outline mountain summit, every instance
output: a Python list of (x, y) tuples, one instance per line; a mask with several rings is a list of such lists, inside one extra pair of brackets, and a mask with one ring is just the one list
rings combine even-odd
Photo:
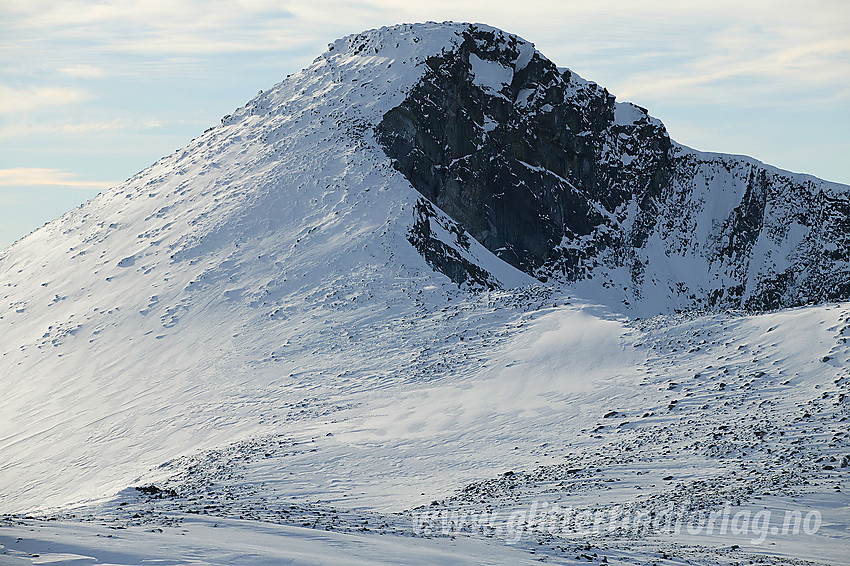
[[(849, 187), (775, 169), (748, 158), (697, 152), (671, 141), (662, 123), (634, 104), (620, 103), (605, 89), (553, 64), (522, 39), (483, 26), (458, 26), (451, 46), (425, 60), (422, 75), (400, 104), (385, 114), (377, 127), (379, 142), (411, 185), (501, 259), (542, 281), (587, 282), (579, 287), (594, 294), (604, 288), (605, 302), (643, 313), (710, 308), (770, 309), (848, 297), (850, 293)], [(413, 241), (424, 255), (433, 254), (419, 229)]]
[[(743, 317), (738, 309), (761, 311), (849, 297), (850, 187), (778, 170), (749, 158), (697, 152), (672, 142), (660, 120), (546, 59), (528, 41), (481, 24), (425, 23), (369, 31), (337, 40), (307, 68), (269, 89), (176, 152), (0, 252), (0, 513), (70, 514), (106, 524), (148, 529), (120, 534), (182, 549), (180, 538), (146, 532), (183, 523), (208, 544), (234, 545), (234, 555), (254, 556), (235, 534), (280, 522), (294, 549), (302, 536), (327, 564), (327, 545), (362, 552), (381, 534), (406, 536), (392, 548), (401, 557), (414, 545), (431, 564), (462, 551), (475, 564), (481, 547), (497, 553), (492, 563), (531, 563), (539, 553), (569, 562), (592, 548), (537, 523), (513, 521), (517, 506), (561, 502), (588, 511), (623, 511), (625, 501), (657, 516), (673, 504), (684, 514), (715, 510), (729, 501), (752, 508), (814, 505), (824, 513), (823, 557), (841, 556), (847, 541), (841, 469), (850, 464), (848, 435), (837, 426), (848, 414), (850, 309), (829, 305)], [(727, 563), (734, 549), (704, 550), (721, 538), (656, 543), (632, 533), (614, 552), (592, 551), (610, 563), (654, 563), (674, 545), (692, 545), (680, 555)], [(431, 560), (420, 536), (445, 516), (474, 511), (482, 547), (450, 544)], [(491, 548), (493, 512), (533, 539), (526, 551)], [(305, 527), (358, 533), (363, 539), (303, 532)], [(798, 556), (805, 539), (769, 551)], [(0, 552), (6, 553), (4, 533), (16, 528), (0, 516)]]

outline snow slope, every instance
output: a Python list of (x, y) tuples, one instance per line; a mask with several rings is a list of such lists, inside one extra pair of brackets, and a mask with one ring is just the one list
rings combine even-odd
[[(414, 540), (409, 537), (356, 535), (322, 531), (307, 528), (225, 519), (194, 518), (185, 522), (179, 530), (171, 530), (151, 536), (151, 529), (133, 528), (116, 531), (102, 526), (76, 523), (65, 524), (59, 523), (39, 524), (33, 533), (30, 522), (2, 529), (0, 533), (0, 561), (7, 566), (21, 566), (31, 564), (102, 564), (143, 566), (154, 563), (174, 565), (277, 566), (283, 564), (316, 565), (336, 564), (341, 566), (430, 564), (434, 565), (535, 564), (534, 558), (526, 553), (506, 547), (496, 547), (471, 539)], [(19, 543), (12, 538), (21, 536)]]
[[(420, 303), (446, 293), (443, 278), (433, 276), (404, 238), (415, 194), (369, 142), (364, 126), (394, 103), (387, 91), (400, 92), (416, 75), (417, 56), (440, 48), (452, 32), (437, 27), (413, 32), (402, 28), (382, 39), (402, 45), (376, 57), (359, 55), (342, 40), (310, 67), (257, 98), (191, 144), (7, 249), (2, 256), (2, 369), (3, 485), (15, 478), (17, 490), (0, 495), (0, 507), (13, 510), (78, 501), (125, 485), (131, 474), (191, 448), (207, 446), (274, 425), (253, 400), (260, 392), (289, 395), (295, 403), (319, 381), (335, 388), (370, 387), (375, 382), (415, 379), (399, 373), (398, 364), (414, 362), (423, 334), (396, 335), (394, 319), (417, 312), (416, 300), (426, 286), (437, 286)], [(124, 438), (120, 451), (104, 451), (99, 443)], [(397, 352), (381, 362), (375, 352)]]
[[(260, 95), (185, 147), (0, 253), (0, 513), (0, 552), (0, 563), (139, 563), (152, 559), (181, 563), (417, 563), (519, 564), (541, 557), (558, 564), (607, 558), (608, 563), (718, 563), (768, 555), (779, 564), (805, 558), (838, 565), (850, 543), (845, 454), (850, 459), (847, 428), (848, 305), (825, 305), (761, 315), (684, 315), (632, 320), (586, 298), (600, 295), (545, 286), (493, 256), (438, 209), (427, 219), (430, 233), (461, 263), (478, 266), (501, 287), (457, 286), (430, 266), (408, 239), (423, 198), (395, 168), (374, 138), (372, 129), (420, 78), (426, 60), (460, 41), (463, 25), (420, 24), (386, 28), (338, 40), (309, 67)], [(736, 509), (817, 510), (824, 520), (818, 530), (752, 542), (755, 533), (638, 536), (634, 531), (552, 528), (529, 510), (569, 505), (590, 512), (634, 506), (657, 511), (675, 503), (688, 516), (731, 503)], [(477, 79), (495, 89), (502, 76), (485, 65)]]

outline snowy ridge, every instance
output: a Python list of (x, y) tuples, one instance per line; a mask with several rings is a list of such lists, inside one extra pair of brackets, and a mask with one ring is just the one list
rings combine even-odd
[[(637, 320), (624, 316), (707, 306), (688, 297), (748, 279), (741, 297), (758, 296), (759, 273), (795, 268), (803, 247), (838, 241), (840, 217), (795, 226), (798, 208), (840, 198), (846, 188), (776, 170), (743, 158), (699, 153), (664, 141), (662, 125), (637, 106), (617, 102), (600, 86), (550, 65), (527, 41), (484, 25), (430, 23), (383, 28), (337, 40), (307, 68), (254, 98), (187, 146), (0, 252), (0, 514), (0, 562), (234, 564), (333, 563), (607, 564), (847, 564), (850, 383), (850, 305), (831, 303), (750, 316), (731, 313), (666, 315)], [(540, 202), (561, 188), (576, 208), (586, 207), (587, 231), (553, 231), (550, 249), (573, 250), (586, 277), (535, 279), (558, 262), (518, 270), (517, 247), (496, 247), (480, 234), (494, 227), (470, 224), (423, 189), (381, 137), (391, 132), (407, 143), (424, 142), (425, 128), (381, 128), (446, 118), (430, 106), (413, 104), (442, 80), (463, 84), (474, 101), (455, 153), (439, 144), (417, 173), (459, 175), (477, 171), (484, 150), (518, 124), (551, 128), (563, 113), (587, 154), (633, 185), (602, 184), (598, 195), (539, 154), (520, 155), (515, 168)], [(779, 528), (785, 511), (818, 512), (819, 528), (782, 535), (754, 531), (675, 534), (624, 527), (593, 531), (552, 511), (569, 507), (586, 518), (633, 510), (660, 513), (671, 504), (688, 519), (729, 506), (749, 517), (769, 508)], [(749, 187), (769, 187), (763, 215), (738, 213)], [(655, 165), (677, 173), (666, 179), (680, 199), (641, 184)], [(751, 247), (731, 249), (728, 257), (748, 260), (711, 262), (727, 242), (720, 236), (751, 234)], [(627, 253), (611, 245), (624, 235), (643, 241)], [(635, 284), (634, 259), (647, 265)], [(786, 193), (799, 197), (781, 208)]]
[[(454, 32), (435, 26), (421, 26), (423, 33), (413, 34), (409, 25), (371, 35), (393, 44), (383, 56), (363, 58), (355, 35), (351, 52), (327, 52), (310, 67), (254, 99), (183, 149), (165, 158), (121, 186), (103, 194), (6, 250), (2, 260), (4, 342), (2, 346), (3, 411), (5, 470), (12, 478), (26, 470), (28, 482), (0, 495), (3, 509), (21, 509), (20, 504), (50, 506), (102, 494), (103, 484), (86, 487), (88, 474), (115, 476), (114, 489), (127, 485), (126, 469), (141, 470), (188, 449), (211, 445), (238, 432), (241, 422), (251, 430), (259, 426), (240, 403), (223, 401), (258, 387), (281, 387), (280, 379), (311, 380), (311, 371), (344, 377), (337, 385), (344, 388), (359, 374), (357, 358), (371, 367), (377, 358), (364, 347), (333, 364), (334, 350), (317, 352), (308, 366), (282, 353), (296, 348), (313, 353), (313, 332), (328, 346), (338, 340), (358, 342), (361, 327), (371, 335), (390, 324), (396, 313), (416, 311), (414, 298), (427, 286), (445, 287), (404, 239), (417, 195), (368, 140), (367, 124), (394, 102), (383, 94), (415, 79), (421, 55), (442, 48)], [(120, 454), (106, 453), (91, 442), (130, 432), (138, 437)], [(199, 392), (198, 414), (185, 414), (179, 402), (158, 409), (160, 401), (189, 390)], [(348, 311), (330, 327), (314, 313)], [(415, 357), (416, 351), (400, 336), (400, 358)], [(369, 372), (396, 373), (400, 359), (385, 359), (386, 368)], [(68, 467), (61, 477), (48, 478), (62, 461)], [(65, 376), (74, 376), (74, 388), (64, 389)], [(372, 300), (378, 296), (386, 305), (377, 311)], [(52, 453), (41, 440), (64, 450)], [(81, 445), (91, 446), (83, 456), (76, 449)], [(81, 402), (79, 414), (66, 410)], [(374, 346), (385, 352), (386, 342)]]

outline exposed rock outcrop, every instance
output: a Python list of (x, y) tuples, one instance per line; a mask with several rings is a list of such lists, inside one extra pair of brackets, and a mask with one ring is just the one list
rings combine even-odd
[[(848, 187), (778, 170), (744, 157), (700, 153), (672, 142), (662, 123), (634, 104), (617, 102), (608, 91), (566, 69), (559, 69), (521, 38), (482, 26), (459, 26), (457, 45), (427, 59), (423, 76), (400, 105), (387, 112), (376, 129), (379, 142), (413, 186), (497, 256), (542, 281), (554, 280), (575, 284), (591, 281), (606, 296), (637, 310), (651, 312), (705, 308), (768, 309), (850, 297), (850, 269), (848, 265)], [(454, 264), (449, 275), (457, 282), (475, 278), (474, 274), (460, 275)]]

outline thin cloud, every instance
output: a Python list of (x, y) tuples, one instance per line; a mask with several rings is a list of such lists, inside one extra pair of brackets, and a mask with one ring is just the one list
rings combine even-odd
[(0, 169), (0, 187), (45, 186), (64, 187), (89, 190), (100, 190), (108, 188), (117, 184), (113, 182), (89, 181), (75, 179), (77, 175), (66, 170), (43, 168), (12, 168), (10, 169)]
[(278, 3), (259, 0), (243, 0), (237, 3), (218, 1), (189, 0), (177, 3), (158, 0), (131, 3), (121, 0), (105, 0), (98, 3), (70, 0), (64, 2), (8, 0), (13, 23), (11, 35), (4, 41), (11, 49), (25, 45), (15, 39), (36, 39), (41, 48), (70, 41), (77, 43), (84, 49), (91, 47), (138, 54), (210, 54), (252, 52), (302, 46), (303, 35), (295, 32), (302, 27), (289, 10)]
[(93, 65), (83, 64), (77, 64), (64, 67), (59, 69), (60, 72), (66, 75), (74, 78), (91, 79), (103, 78), (107, 73), (102, 69)]
[(655, 96), (667, 93), (674, 97), (701, 95), (716, 98), (724, 93), (714, 92), (719, 89), (729, 90), (729, 81), (740, 80), (748, 81), (746, 88), (750, 97), (755, 93), (754, 81), (762, 83), (766, 95), (774, 92), (779, 84), (786, 91), (802, 90), (811, 95), (813, 87), (830, 87), (835, 95), (846, 95), (850, 87), (850, 38), (800, 44), (787, 47), (782, 45), (770, 46), (762, 45), (761, 52), (752, 46), (742, 46), (711, 56), (694, 59), (687, 65), (669, 71), (650, 73), (630, 77), (616, 88), (618, 93), (625, 97)]
[(5, 139), (36, 135), (84, 135), (113, 132), (147, 130), (161, 128), (164, 124), (158, 120), (131, 121), (123, 119), (116, 120), (58, 124), (22, 122), (4, 125), (0, 129), (0, 139)]
[(35, 87), (20, 89), (0, 85), (0, 114), (12, 114), (26, 112), (49, 106), (60, 106), (80, 103), (92, 99), (88, 92), (78, 89), (62, 87)]

